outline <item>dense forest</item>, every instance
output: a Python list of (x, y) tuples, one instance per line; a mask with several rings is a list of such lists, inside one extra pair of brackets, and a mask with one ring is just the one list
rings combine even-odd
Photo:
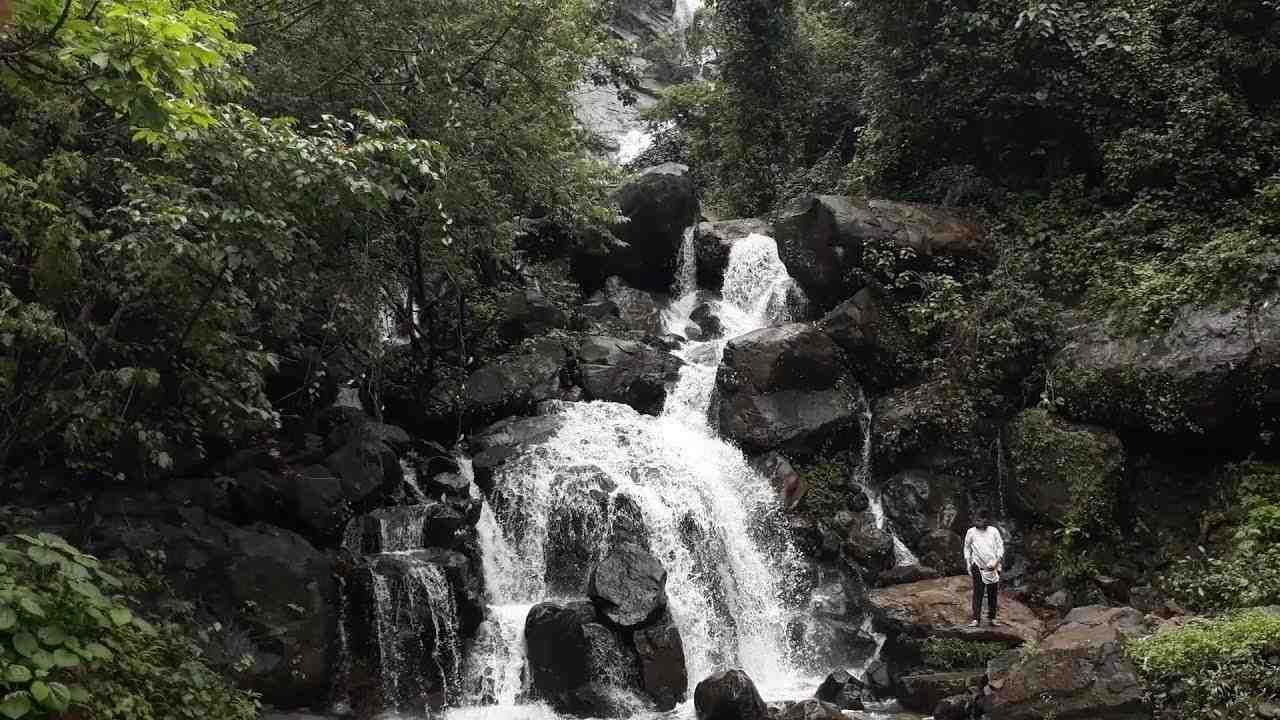
[[(854, 635), (884, 594), (965, 573), (958, 548), (972, 510), (990, 506), (1019, 558), (1006, 593), (1043, 632), (1008, 638), (914, 632), (910, 622), (875, 617), (883, 694), (911, 706), (910, 676), (979, 668), (983, 680), (951, 718), (1280, 718), (1280, 3), (1271, 0), (712, 0), (672, 31), (677, 6), (663, 0), (0, 0), (0, 717), (21, 718), (257, 718), (263, 711), (401, 709), (340, 654), (360, 654), (335, 597), (359, 594), (362, 554), (349, 548), (350, 528), (390, 508), (427, 507), (426, 534), (449, 523), (442, 561), (463, 646), (485, 619), (476, 530), (484, 513), (505, 511), (500, 465), (526, 445), (536, 450), (546, 401), (609, 401), (660, 416), (684, 367), (679, 346), (724, 333), (708, 423), (777, 483), (780, 521), (814, 576), (839, 576)], [(728, 316), (684, 309), (692, 329), (672, 336), (683, 252), (696, 252), (698, 303), (726, 289), (728, 254), (757, 232), (775, 239), (780, 262), (796, 281), (790, 307), (749, 342), (731, 337)], [(620, 108), (640, 108), (651, 142), (638, 157), (612, 162), (610, 141), (579, 118), (585, 88), (615, 97)], [(1096, 644), (1057, 648), (1050, 634), (1075, 608), (1125, 609), (1145, 624)], [(1056, 651), (1077, 667), (1134, 669), (1134, 694), (1030, 682), (1054, 677)], [(648, 684), (643, 634), (666, 626), (599, 620), (637, 651)], [(839, 394), (842, 405), (810, 428), (808, 410), (777, 409)], [(451, 672), (412, 691), (437, 711)], [(891, 536), (928, 573), (896, 571)], [(546, 694), (558, 711), (605, 714)], [(536, 691), (538, 669), (531, 615), (526, 637)]]

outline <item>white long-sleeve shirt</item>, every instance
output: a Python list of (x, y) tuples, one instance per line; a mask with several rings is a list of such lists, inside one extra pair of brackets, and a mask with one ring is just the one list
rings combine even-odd
[(984, 583), (991, 584), (998, 582), (999, 578), (998, 572), (990, 567), (994, 561), (997, 566), (1003, 561), (1004, 553), (1004, 545), (1001, 533), (994, 525), (988, 525), (985, 530), (981, 530), (976, 527), (972, 527), (967, 531), (964, 542), (964, 553), (966, 568), (970, 568), (974, 565), (978, 566), (981, 572)]

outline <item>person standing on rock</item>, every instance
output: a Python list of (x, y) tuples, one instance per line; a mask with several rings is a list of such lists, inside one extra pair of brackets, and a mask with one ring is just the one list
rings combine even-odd
[(972, 607), (973, 620), (968, 626), (977, 628), (980, 624), (983, 595), (987, 598), (989, 626), (997, 626), (997, 597), (1000, 572), (1004, 556), (1004, 544), (1000, 530), (990, 523), (990, 514), (983, 508), (974, 514), (974, 526), (967, 531), (964, 542), (964, 558), (973, 582)]

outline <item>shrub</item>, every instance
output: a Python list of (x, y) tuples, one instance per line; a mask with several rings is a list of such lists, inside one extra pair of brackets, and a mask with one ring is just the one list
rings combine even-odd
[(922, 643), (921, 654), (925, 665), (932, 670), (942, 672), (979, 668), (985, 668), (989, 661), (1009, 651), (1003, 643), (936, 638), (929, 638)]
[(1163, 717), (1200, 717), (1243, 718), (1253, 717), (1253, 705), (1259, 698), (1280, 698), (1280, 673), (1263, 658), (1267, 648), (1280, 641), (1280, 614), (1256, 609), (1205, 622), (1200, 622), (1133, 642), (1127, 649), (1151, 684), (1153, 698)]
[(180, 627), (171, 623), (153, 624), (135, 615), (120, 593), (126, 584), (103, 569), (99, 562), (54, 535), (16, 535), (16, 546), (0, 542), (0, 716), (15, 720), (84, 715), (99, 720), (152, 720), (156, 718), (223, 718), (227, 720), (250, 720), (257, 715), (257, 703), (251, 695), (237, 690), (202, 661), (198, 644)]

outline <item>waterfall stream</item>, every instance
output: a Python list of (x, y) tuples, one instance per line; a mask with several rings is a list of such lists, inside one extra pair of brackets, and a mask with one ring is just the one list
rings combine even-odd
[[(544, 600), (582, 597), (589, 569), (605, 549), (614, 523), (641, 521), (654, 553), (667, 568), (670, 609), (683, 638), (691, 685), (717, 669), (741, 666), (768, 697), (802, 697), (811, 693), (817, 680), (803, 677), (788, 653), (787, 630), (794, 576), (802, 562), (782, 527), (775, 493), (737, 448), (721, 440), (707, 421), (717, 366), (728, 339), (787, 319), (787, 300), (792, 285), (771, 238), (756, 235), (734, 243), (720, 300), (706, 299), (726, 330), (721, 338), (686, 342), (678, 353), (686, 363), (660, 417), (643, 415), (624, 405), (604, 402), (568, 403), (559, 411), (563, 426), (553, 438), (503, 467), (477, 526), (490, 604), (487, 622), (464, 667), (470, 703), (489, 705), (451, 711), (450, 717), (533, 718), (547, 710), (522, 703), (523, 621), (531, 605)], [(682, 335), (700, 298), (693, 276), (692, 235), (683, 250), (676, 298), (663, 318), (669, 331)], [(688, 702), (679, 716), (692, 713)]]

